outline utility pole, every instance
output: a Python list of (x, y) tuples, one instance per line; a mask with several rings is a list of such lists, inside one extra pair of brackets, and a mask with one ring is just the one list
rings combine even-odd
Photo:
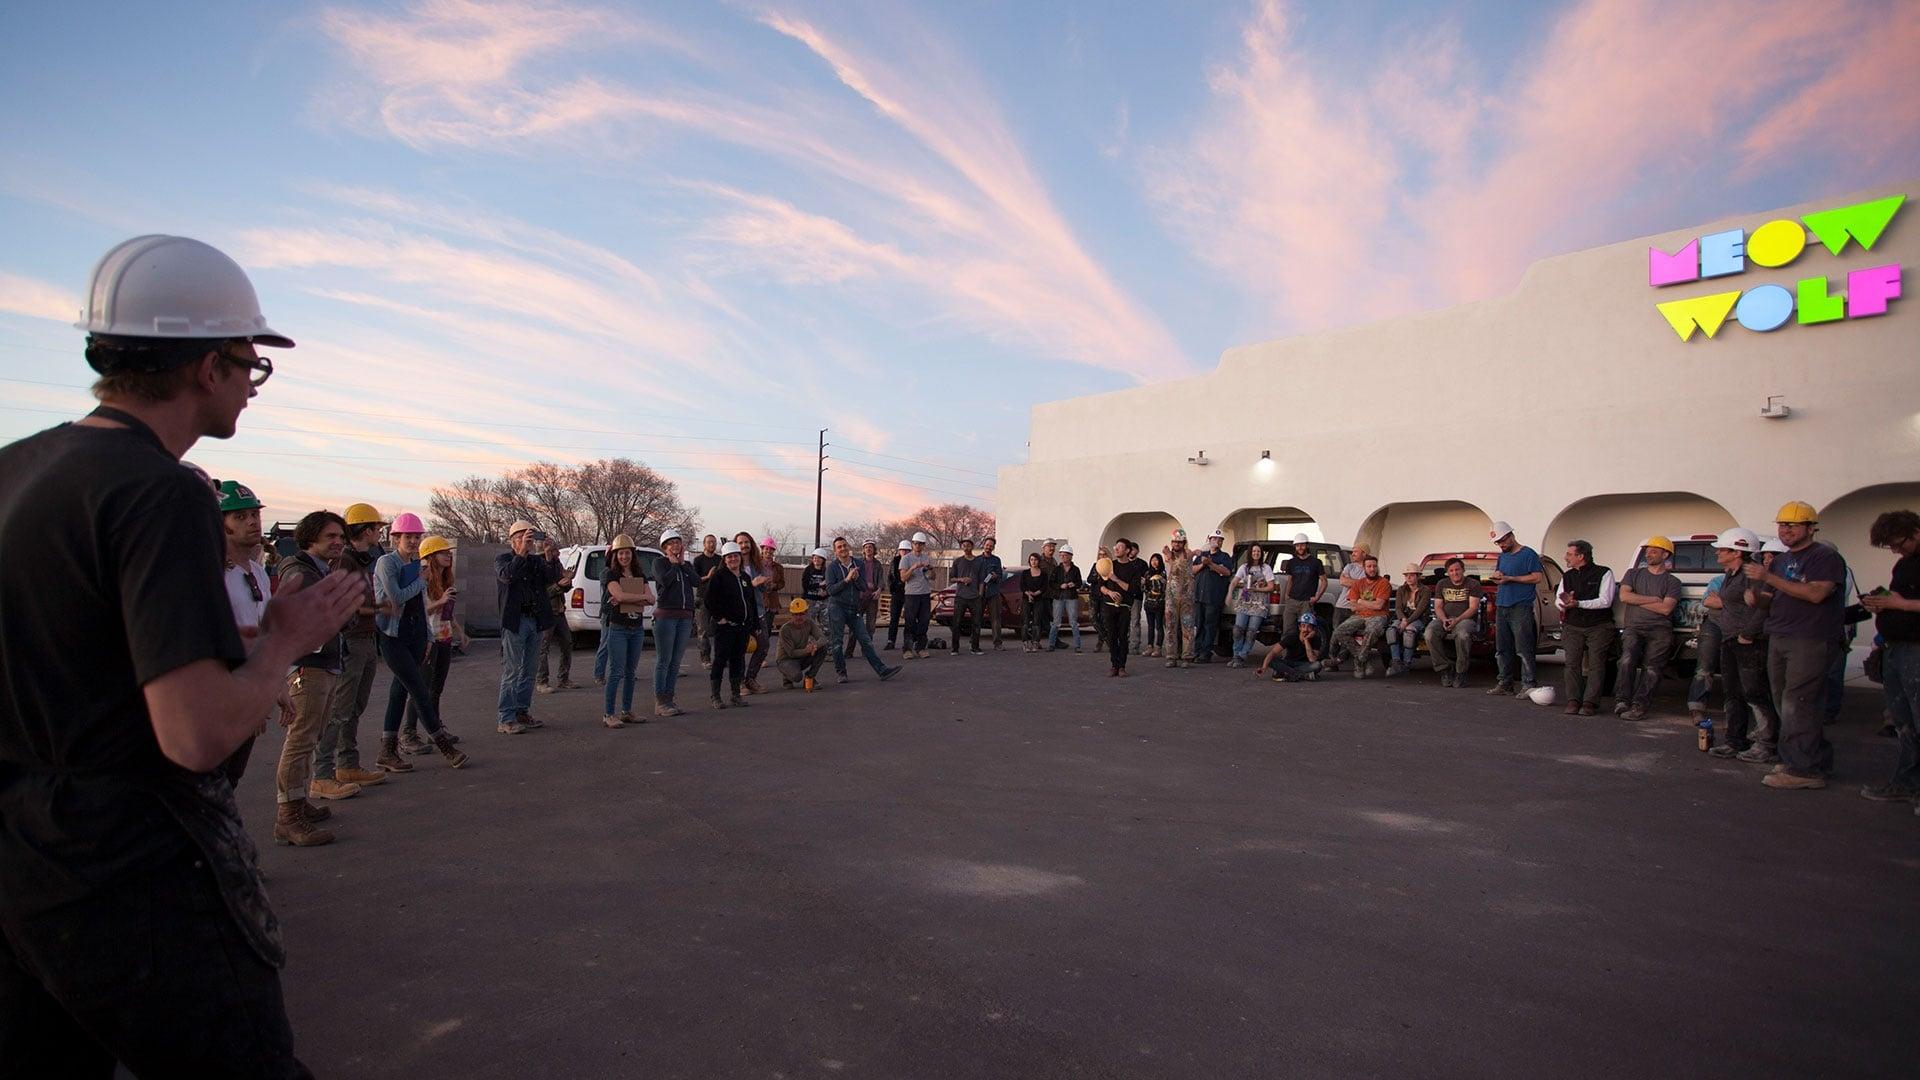
[(827, 445), (825, 438), (828, 429), (820, 429), (816, 481), (816, 497), (815, 548), (822, 546), (822, 511), (824, 480), (824, 472), (828, 470), (825, 464), (827, 457), (825, 452)]

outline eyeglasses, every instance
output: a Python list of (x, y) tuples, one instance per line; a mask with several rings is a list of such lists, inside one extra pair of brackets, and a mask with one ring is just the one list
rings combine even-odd
[(261, 589), (251, 569), (243, 570), (243, 577), (248, 587), (253, 601), (259, 602), (264, 599)]
[(245, 357), (222, 352), (221, 357), (231, 363), (247, 369), (252, 373), (249, 377), (250, 385), (255, 388), (262, 386), (271, 376), (274, 369), (271, 359), (265, 356)]

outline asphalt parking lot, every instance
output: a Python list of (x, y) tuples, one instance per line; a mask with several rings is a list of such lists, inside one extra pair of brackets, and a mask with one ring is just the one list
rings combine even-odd
[[(1660, 717), (1635, 726), (1466, 691), (1444, 690), (1430, 671), (1388, 681), (1278, 685), (1218, 666), (1176, 672), (1137, 658), (1132, 679), (1108, 679), (1104, 656), (936, 653), (884, 687), (862, 668), (852, 685), (754, 698), (751, 706), (604, 731), (587, 651), (575, 663), (589, 689), (535, 698), (547, 729), (512, 738), (492, 733), (497, 661), (480, 641), (449, 681), (447, 717), (474, 761), (461, 772), (420, 756), (417, 771), (333, 806), (339, 843), (311, 850), (270, 845), (274, 735), (264, 739), (240, 792), (288, 938), (286, 990), (304, 1061), (328, 1077), (833, 1077), (1711, 1076), (1912, 1075), (1910, 1002), (1920, 943), (1909, 922), (1920, 873), (1920, 824), (1908, 806), (1867, 803), (1854, 792), (1891, 768), (1893, 741), (1876, 737), (1878, 690), (1853, 689), (1837, 739), (1838, 776), (1825, 792), (1776, 792), (1760, 786), (1762, 771), (1698, 754), (1673, 683)], [(703, 700), (703, 672), (690, 661), (681, 702)], [(363, 725), (363, 745), (378, 731), (385, 680)]]

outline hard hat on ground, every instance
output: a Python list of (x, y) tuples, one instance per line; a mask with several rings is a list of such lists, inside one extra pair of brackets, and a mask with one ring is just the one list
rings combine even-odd
[(1493, 521), (1490, 527), (1489, 536), (1491, 540), (1497, 541), (1513, 533), (1513, 528), (1507, 521)]
[(509, 525), (507, 534), (510, 538), (523, 532), (536, 532), (536, 526), (530, 521), (520, 518)]
[(1775, 518), (1776, 523), (1813, 524), (1818, 523), (1818, 513), (1812, 505), (1804, 501), (1794, 500), (1786, 503), (1781, 506)]
[(448, 539), (438, 536), (429, 536), (424, 539), (420, 547), (419, 554), (420, 558), (424, 559), (442, 551), (454, 551), (454, 546)]
[(376, 508), (369, 504), (363, 502), (349, 505), (346, 509), (344, 515), (345, 521), (348, 527), (352, 528), (370, 524), (375, 525), (386, 524), (385, 519)]
[(225, 480), (219, 486), (219, 511), (224, 513), (256, 509), (261, 509), (263, 505), (250, 488), (235, 480)]
[(418, 516), (410, 512), (403, 512), (394, 519), (389, 531), (393, 534), (408, 534), (423, 535), (426, 531), (424, 524)]
[(791, 615), (800, 615), (806, 613), (809, 609), (809, 605), (808, 601), (802, 598), (796, 598), (790, 602), (788, 609)]
[(1762, 548), (1762, 542), (1756, 533), (1751, 530), (1740, 527), (1733, 527), (1722, 532), (1716, 540), (1713, 546), (1717, 549), (1733, 550), (1753, 554), (1759, 553)]
[(727, 555), (741, 555), (742, 551), (738, 544), (733, 541), (728, 541), (720, 547), (720, 553), (723, 557)]
[(609, 554), (615, 551), (626, 549), (631, 550), (638, 546), (629, 534), (622, 533), (615, 536), (609, 547)]
[(1761, 549), (1763, 553), (1773, 553), (1780, 554), (1791, 553), (1789, 549), (1784, 542), (1776, 537), (1765, 539)]
[(660, 543), (663, 548), (669, 541), (680, 540), (684, 542), (684, 538), (681, 533), (676, 530), (669, 529), (662, 534), (660, 538)]
[(166, 340), (207, 340), (246, 339), (260, 345), (290, 349), (296, 343), (267, 326), (251, 282), (236, 262), (214, 247), (190, 238), (156, 234), (126, 239), (103, 255), (93, 269), (80, 321), (73, 325), (91, 334)]
[(1293, 538), (1292, 543), (1297, 545), (1302, 544), (1310, 544), (1311, 541), (1308, 535), (1303, 532), (1295, 534)]
[(1538, 705), (1549, 706), (1554, 705), (1557, 699), (1556, 689), (1548, 684), (1536, 687), (1527, 693), (1529, 700)]
[(1648, 548), (1662, 548), (1670, 554), (1676, 553), (1676, 547), (1670, 539), (1661, 535), (1649, 536), (1642, 546)]
[(915, 543), (921, 543), (925, 544), (933, 542), (931, 536), (922, 530), (913, 534), (911, 540)]

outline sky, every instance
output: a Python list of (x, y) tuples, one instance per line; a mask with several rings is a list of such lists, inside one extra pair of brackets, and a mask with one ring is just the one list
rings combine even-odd
[(77, 300), (98, 254), (132, 234), (171, 232), (212, 242), (247, 267), (271, 324), (296, 340), (230, 442), (204, 442), (189, 456), (216, 475), (249, 481), (278, 519), (354, 501), (423, 512), (433, 485), (530, 463), (630, 456), (671, 475), (710, 528), (811, 522), (817, 430), (827, 428), (826, 524), (896, 517), (933, 501), (993, 505), (996, 469), (1023, 461), (1032, 404), (1200, 374), (1227, 348), (1500, 295), (1538, 258), (1920, 176), (1920, 3), (1913, 0), (1460, 2), (618, 3), (481, 2), (100, 4), (27, 1), (0, 6), (0, 441), (27, 435), (88, 408)]

